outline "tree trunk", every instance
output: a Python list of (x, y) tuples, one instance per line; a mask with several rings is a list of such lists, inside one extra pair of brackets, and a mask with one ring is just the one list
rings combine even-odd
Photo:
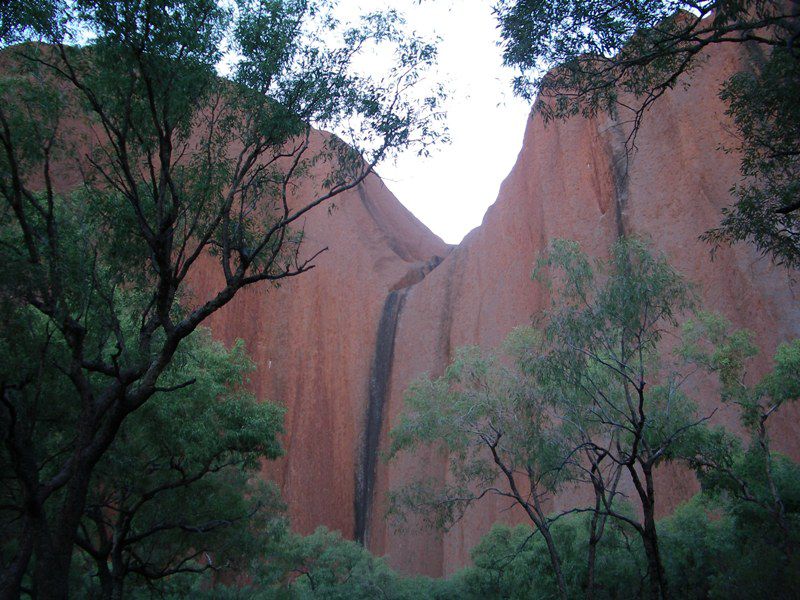
[(556, 580), (561, 600), (567, 600), (567, 593), (559, 556), (557, 549), (551, 535), (547, 521), (546, 515), (541, 507), (538, 496), (531, 485), (531, 492), (534, 506), (532, 511), (528, 507), (528, 512), (534, 523), (545, 539)]
[(71, 545), (68, 555), (65, 551), (63, 543), (55, 544), (48, 531), (40, 531), (37, 537), (35, 556), (36, 562), (34, 573), (34, 596), (39, 600), (67, 600), (69, 592), (69, 573), (71, 562)]
[(101, 588), (101, 597), (105, 599), (112, 597), (114, 583), (113, 578), (107, 564), (107, 557), (96, 560), (97, 567)]
[(669, 600), (668, 586), (660, 555), (655, 518), (655, 508), (653, 478), (652, 469), (646, 466), (643, 470), (647, 491), (646, 496), (642, 498), (643, 518), (643, 527), (641, 534), (647, 560), (650, 581), (651, 597), (655, 600)]
[(61, 512), (50, 527), (44, 518), (37, 534), (35, 551), (36, 563), (34, 574), (35, 597), (39, 600), (66, 600), (69, 595), (69, 577), (76, 532), (84, 511), (92, 465), (79, 462), (67, 487)]
[(499, 441), (499, 434), (493, 443), (487, 443), (495, 462), (505, 474), (514, 498), (517, 502), (526, 512), (533, 523), (542, 534), (546, 542), (559, 591), (559, 599), (567, 600), (566, 586), (564, 580), (557, 549), (550, 533), (546, 517), (539, 500), (539, 496), (534, 484), (535, 478), (532, 472), (528, 470), (528, 484), (530, 488), (530, 496), (533, 500), (533, 507), (520, 493), (513, 472), (508, 466), (504, 464), (497, 452), (497, 445)]
[(558, 553), (548, 527), (543, 520), (541, 527), (539, 528), (546, 542), (549, 553), (550, 554), (551, 564), (554, 571), (559, 592), (559, 597), (562, 600), (567, 600), (568, 596)]
[(38, 467), (35, 449), (28, 430), (20, 424), (18, 414), (12, 403), (8, 405), (13, 425), (4, 441), (12, 461), (15, 476), (21, 485), (23, 515), (20, 536), (20, 548), (18, 554), (9, 566), (0, 573), (0, 600), (18, 599), (21, 595), (22, 581), (35, 551), (35, 542), (40, 520), (44, 519), (44, 512), (39, 491)]
[(764, 455), (764, 464), (765, 474), (773, 501), (771, 511), (783, 537), (782, 548), (787, 564), (791, 564), (794, 549), (790, 526), (786, 516), (785, 506), (774, 479), (772, 464), (772, 456), (766, 429), (766, 417), (762, 416), (759, 426), (758, 433), (759, 444)]
[(600, 510), (599, 501), (597, 501), (594, 513), (591, 520), (588, 553), (586, 592), (585, 596), (587, 600), (593, 600), (595, 593), (595, 573), (597, 546), (600, 538), (598, 534), (599, 510)]
[(113, 580), (113, 586), (110, 595), (106, 597), (110, 600), (122, 600), (123, 596), (124, 584), (124, 575), (115, 573)]
[(26, 524), (21, 535), (21, 547), (17, 556), (10, 566), (0, 574), (0, 600), (14, 600), (20, 597), (21, 591), (22, 580), (29, 563), (33, 550), (33, 536), (29, 526)]
[(657, 537), (655, 529), (646, 525), (642, 534), (643, 542), (647, 559), (650, 582), (651, 596), (654, 600), (669, 600), (666, 578), (660, 558)]
[[(123, 557), (122, 548), (121, 544), (115, 543), (112, 553), (113, 587), (110, 595), (105, 597), (108, 600), (122, 600), (123, 596), (124, 582), (127, 571), (127, 566)], [(117, 538), (116, 532), (114, 537)]]

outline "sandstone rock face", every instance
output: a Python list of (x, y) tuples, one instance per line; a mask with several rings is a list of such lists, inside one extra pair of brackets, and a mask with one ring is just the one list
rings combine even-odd
[[(432, 453), (406, 457), (386, 467), (377, 457), (390, 426), (402, 409), (402, 396), (409, 382), (423, 374), (439, 375), (458, 346), (474, 343), (490, 348), (548, 303), (544, 290), (529, 280), (534, 260), (553, 238), (576, 238), (589, 253), (601, 258), (620, 234), (647, 236), (689, 280), (697, 281), (704, 306), (724, 313), (737, 326), (753, 329), (764, 352), (759, 368), (763, 369), (777, 344), (800, 335), (800, 301), (787, 272), (762, 259), (747, 244), (720, 251), (714, 261), (699, 235), (719, 222), (721, 208), (731, 203), (729, 189), (738, 179), (738, 157), (719, 151), (720, 144), (734, 144), (717, 90), (722, 79), (747, 66), (748, 57), (734, 48), (721, 48), (710, 55), (687, 89), (681, 86), (662, 97), (646, 118), (637, 139), (638, 150), (626, 166), (624, 148), (628, 127), (607, 117), (545, 124), (535, 114), (528, 123), (524, 143), (515, 166), (481, 225), (452, 251), (404, 210), (376, 176), (337, 201), (339, 208), (329, 216), (323, 209), (311, 212), (305, 226), (308, 248), (329, 247), (312, 272), (284, 284), (280, 290), (248, 290), (211, 320), (215, 335), (227, 341), (243, 336), (258, 367), (251, 384), (259, 395), (286, 403), (285, 458), (264, 471), (282, 486), (295, 528), (306, 533), (321, 523), (363, 540), (374, 553), (388, 555), (390, 563), (404, 571), (434, 575), (449, 574), (467, 562), (470, 550), (495, 520), (518, 520), (500, 500), (484, 499), (452, 531), (443, 535), (424, 531), (412, 522), (405, 532), (394, 532), (383, 520), (386, 490), (419, 477), (447, 478), (444, 458)], [(698, 489), (693, 477), (677, 468), (660, 473), (660, 510), (664, 513)], [(800, 459), (800, 418), (789, 408), (774, 426), (779, 449)], [(712, 383), (698, 379), (693, 384), (703, 412), (718, 406)], [(194, 282), (199, 293), (213, 282), (211, 267)], [(721, 409), (714, 418), (735, 428), (736, 414)], [(554, 508), (568, 505), (575, 499), (568, 494), (554, 500)]]
[[(371, 382), (374, 369), (391, 369), (391, 345), (375, 346), (381, 330), (393, 329), (392, 315), (382, 320), (385, 301), (393, 290), (418, 280), (451, 249), (434, 235), (393, 197), (378, 177), (373, 175), (357, 188), (336, 197), (334, 210), (326, 211), (324, 206), (309, 212), (304, 225), (304, 252), (310, 255), (324, 247), (329, 249), (314, 261), (317, 267), (299, 277), (282, 281), (279, 289), (262, 286), (245, 289), (207, 322), (216, 337), (229, 344), (241, 337), (257, 367), (249, 385), (260, 398), (276, 401), (286, 406), (283, 442), (286, 457), (265, 467), (264, 476), (280, 484), (295, 530), (308, 534), (321, 524), (341, 531), (350, 538), (356, 534), (356, 514), (364, 515), (366, 508), (356, 511), (357, 490), (363, 490), (364, 462), (373, 471), (378, 439), (374, 435), (372, 460), (364, 455), (370, 398), (380, 394), (380, 383)], [(209, 258), (192, 281), (194, 296), (203, 298), (221, 286), (219, 268)], [(373, 409), (372, 421), (381, 418)]]
[[(262, 284), (247, 288), (205, 322), (216, 338), (231, 344), (241, 337), (257, 367), (248, 384), (258, 397), (286, 405), (282, 443), (286, 453), (284, 459), (265, 465), (264, 476), (280, 484), (295, 530), (308, 534), (321, 524), (343, 532), (347, 536), (364, 538), (372, 503), (377, 457), (392, 356), (397, 319), (407, 288), (423, 279), (452, 249), (417, 220), (389, 191), (377, 175), (371, 175), (358, 186), (308, 212), (294, 229), (303, 229), (300, 262), (325, 249), (313, 262), (315, 267), (300, 277), (281, 280), (279, 287)], [(53, 162), (54, 185), (58, 193), (66, 193), (82, 185), (88, 157), (105, 135), (98, 122), (75, 115), (62, 122), (69, 151), (57, 154)], [(298, 210), (318, 197), (332, 166), (320, 157), (329, 134), (313, 130), (306, 158), (319, 157), (289, 191), (291, 209)], [(198, 305), (214, 297), (225, 284), (220, 264), (210, 256), (201, 256), (188, 274), (187, 302)], [(17, 71), (13, 51), (0, 51), (0, 71)], [(186, 143), (186, 156), (196, 149), (202, 133), (196, 130)], [(287, 158), (274, 164), (287, 168), (293, 163)], [(233, 157), (241, 148), (233, 144), (228, 150)], [(68, 96), (72, 88), (56, 82)], [(45, 181), (33, 181), (42, 189)]]
[[(739, 179), (737, 155), (720, 152), (720, 144), (734, 145), (723, 105), (717, 96), (720, 82), (736, 71), (747, 67), (747, 56), (727, 48), (713, 53), (686, 89), (679, 85), (647, 114), (625, 176), (624, 142), (630, 130), (607, 117), (595, 120), (577, 119), (545, 125), (535, 114), (529, 122), (518, 160), (483, 222), (434, 271), (408, 291), (398, 325), (387, 414), (390, 424), (402, 409), (402, 395), (409, 382), (423, 373), (439, 375), (457, 346), (475, 343), (490, 349), (500, 343), (513, 327), (529, 322), (531, 314), (547, 306), (545, 291), (529, 279), (535, 259), (553, 238), (577, 239), (588, 253), (602, 257), (618, 234), (647, 236), (689, 280), (695, 281), (704, 307), (721, 312), (737, 326), (753, 329), (763, 350), (761, 369), (777, 344), (800, 335), (800, 292), (783, 269), (773, 267), (747, 244), (720, 250), (712, 262), (708, 246), (697, 237), (719, 222), (721, 208), (731, 203), (729, 188)], [(412, 524), (404, 534), (396, 534), (384, 522), (374, 522), (368, 544), (373, 552), (389, 555), (390, 563), (406, 571), (448, 575), (468, 562), (469, 551), (497, 520), (518, 520), (520, 516), (506, 510), (507, 500), (483, 498), (454, 529), (444, 535), (427, 534)], [(443, 458), (434, 455), (410, 457), (379, 469), (375, 497), (378, 504), (388, 489), (420, 476), (447, 477)], [(677, 468), (661, 473), (660, 511), (667, 512), (698, 489), (693, 477)], [(790, 407), (775, 424), (774, 434), (782, 451), (800, 459), (800, 419)], [(693, 382), (703, 415), (718, 407), (717, 395), (709, 381), (697, 380)], [(736, 414), (719, 411), (715, 420), (736, 428)], [(573, 499), (567, 493), (554, 507), (569, 505)]]
[[(739, 179), (737, 155), (721, 152), (720, 145), (734, 146), (724, 106), (716, 95), (720, 82), (736, 71), (748, 68), (749, 56), (739, 48), (716, 48), (689, 82), (662, 96), (647, 116), (637, 138), (638, 151), (626, 162), (624, 144), (629, 132), (624, 118), (573, 119), (546, 125), (535, 115), (529, 120), (518, 160), (480, 226), (455, 249), (443, 243), (405, 209), (376, 175), (336, 199), (337, 208), (329, 213), (323, 206), (309, 212), (304, 224), (306, 255), (327, 247), (311, 272), (283, 282), (279, 289), (261, 286), (243, 291), (208, 322), (217, 338), (230, 343), (242, 337), (257, 366), (249, 384), (259, 397), (283, 403), (287, 409), (283, 441), (286, 457), (265, 466), (264, 475), (281, 485), (294, 528), (304, 534), (323, 524), (364, 542), (375, 554), (387, 554), (390, 564), (408, 573), (449, 574), (468, 562), (469, 551), (496, 521), (522, 520), (499, 499), (485, 498), (447, 535), (425, 531), (412, 521), (403, 533), (394, 531), (383, 519), (386, 491), (420, 477), (448, 478), (445, 459), (429, 451), (405, 457), (387, 466), (378, 459), (389, 429), (402, 409), (403, 393), (411, 381), (425, 374), (440, 375), (457, 347), (474, 343), (490, 349), (549, 302), (545, 291), (529, 279), (536, 258), (554, 238), (577, 239), (590, 254), (602, 257), (619, 234), (647, 236), (688, 279), (696, 282), (704, 306), (725, 314), (737, 326), (753, 329), (764, 352), (756, 369), (764, 369), (778, 343), (800, 336), (800, 291), (785, 270), (773, 267), (747, 244), (720, 251), (714, 261), (699, 235), (719, 222), (721, 209), (731, 203), (729, 189)], [(659, 509), (663, 515), (698, 489), (693, 477), (676, 467), (660, 472)], [(787, 406), (773, 425), (777, 448), (800, 460), (800, 410)], [(190, 280), (194, 296), (201, 300), (220, 287), (220, 272), (209, 256)], [(719, 407), (712, 383), (698, 379), (692, 384), (704, 415)], [(67, 190), (79, 184), (79, 170), (70, 164), (61, 169), (57, 188)], [(580, 490), (554, 498), (553, 509), (572, 504)], [(735, 428), (736, 414), (720, 409), (714, 419)], [(76, 133), (88, 134), (88, 124), (76, 123)], [(295, 200), (303, 202), (303, 188)]]

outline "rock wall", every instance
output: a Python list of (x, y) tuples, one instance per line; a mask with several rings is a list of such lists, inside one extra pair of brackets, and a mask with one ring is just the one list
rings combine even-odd
[[(243, 336), (258, 367), (251, 384), (259, 395), (286, 403), (285, 458), (264, 470), (281, 484), (295, 528), (306, 533), (321, 523), (359, 539), (403, 571), (438, 575), (451, 573), (468, 561), (468, 553), (495, 520), (518, 520), (503, 501), (487, 498), (469, 512), (463, 521), (445, 535), (425, 531), (412, 522), (405, 532), (394, 532), (383, 519), (385, 491), (419, 476), (447, 478), (444, 458), (429, 452), (403, 458), (387, 467), (377, 457), (390, 426), (402, 409), (402, 396), (409, 382), (423, 374), (439, 375), (457, 347), (465, 344), (498, 345), (512, 328), (525, 322), (548, 302), (544, 290), (529, 280), (534, 260), (553, 238), (576, 238), (590, 254), (602, 257), (619, 234), (647, 236), (688, 278), (696, 282), (704, 305), (755, 331), (764, 352), (760, 369), (778, 343), (800, 335), (800, 301), (787, 273), (759, 257), (747, 244), (720, 251), (714, 261), (699, 235), (719, 222), (721, 208), (731, 203), (729, 189), (738, 179), (738, 157), (721, 151), (720, 145), (735, 145), (718, 93), (719, 83), (753, 58), (738, 48), (717, 48), (688, 83), (664, 95), (647, 115), (637, 138), (638, 151), (626, 162), (624, 146), (629, 130), (624, 118), (575, 119), (545, 125), (535, 113), (529, 121), (518, 160), (480, 226), (452, 251), (401, 207), (376, 176), (338, 201), (332, 216), (319, 209), (308, 216), (306, 231), (309, 248), (329, 246), (313, 271), (274, 290), (246, 290), (210, 322), (216, 335), (228, 341)], [(698, 489), (693, 477), (679, 469), (667, 469), (660, 474), (660, 510), (664, 513)], [(800, 418), (788, 408), (774, 429), (781, 450), (800, 459)], [(718, 407), (712, 383), (699, 379), (693, 384), (703, 412)], [(714, 418), (735, 427), (736, 414), (721, 409)], [(208, 269), (208, 280), (197, 278), (199, 292), (211, 283), (213, 269)], [(554, 500), (554, 509), (575, 500), (567, 494)]]
[[(705, 307), (723, 312), (736, 325), (753, 329), (764, 352), (757, 370), (766, 368), (768, 358), (779, 342), (800, 336), (800, 292), (783, 269), (773, 267), (746, 245), (721, 250), (714, 261), (699, 235), (719, 222), (721, 209), (731, 203), (730, 188), (739, 178), (737, 156), (719, 150), (736, 144), (717, 92), (721, 81), (760, 58), (733, 46), (716, 48), (694, 75), (660, 98), (647, 116), (636, 140), (638, 149), (627, 161), (624, 145), (630, 131), (624, 118), (573, 119), (545, 125), (535, 113), (529, 121), (518, 160), (480, 226), (454, 248), (443, 243), (401, 205), (376, 175), (336, 200), (336, 210), (315, 209), (304, 220), (304, 253), (328, 247), (313, 270), (274, 289), (265, 285), (245, 290), (208, 321), (215, 336), (229, 343), (243, 337), (257, 366), (249, 385), (261, 397), (286, 404), (284, 444), (287, 456), (264, 467), (264, 475), (280, 483), (295, 529), (306, 534), (322, 524), (361, 541), (403, 571), (434, 575), (449, 574), (468, 561), (469, 551), (496, 520), (515, 521), (521, 518), (498, 499), (485, 498), (447, 535), (425, 531), (412, 521), (403, 533), (392, 530), (383, 519), (387, 489), (420, 477), (448, 478), (444, 458), (429, 451), (404, 457), (388, 466), (378, 459), (388, 430), (402, 409), (402, 395), (410, 382), (423, 374), (440, 375), (456, 347), (470, 343), (492, 348), (549, 301), (544, 290), (529, 280), (533, 262), (553, 238), (576, 238), (590, 254), (603, 257), (619, 234), (648, 236), (698, 288)], [(673, 467), (660, 473), (659, 509), (664, 514), (698, 488), (690, 474)], [(789, 407), (773, 425), (778, 448), (800, 460), (800, 411)], [(220, 286), (220, 274), (209, 256), (191, 278), (193, 295), (201, 300)], [(694, 391), (704, 414), (719, 406), (713, 384), (696, 379)], [(79, 184), (80, 172), (70, 162), (59, 171), (58, 189), (67, 190)], [(736, 427), (736, 414), (722, 409), (714, 418)], [(569, 505), (576, 497), (568, 492), (553, 500), (553, 508)], [(90, 134), (90, 124), (76, 123), (76, 134)], [(300, 203), (308, 190), (299, 189), (296, 200)]]
[[(488, 348), (498, 345), (513, 327), (529, 322), (531, 314), (547, 306), (546, 293), (529, 279), (535, 259), (553, 238), (576, 238), (590, 254), (603, 257), (618, 234), (647, 236), (689, 280), (696, 281), (703, 306), (724, 313), (737, 326), (753, 329), (764, 352), (758, 368), (763, 369), (777, 344), (800, 335), (800, 292), (785, 270), (773, 267), (747, 244), (720, 250), (713, 262), (708, 246), (697, 238), (720, 221), (720, 209), (731, 203), (730, 188), (739, 179), (737, 155), (721, 152), (720, 144), (735, 145), (723, 104), (717, 96), (719, 84), (733, 72), (747, 67), (748, 54), (726, 47), (707, 57), (702, 69), (696, 72), (687, 89), (680, 85), (663, 97), (647, 115), (636, 140), (638, 148), (626, 165), (624, 146), (629, 127), (608, 117), (591, 120), (577, 118), (545, 126), (539, 116), (531, 115), (518, 159), (483, 221), (429, 276), (408, 291), (397, 329), (390, 396), (387, 407), (389, 425), (401, 411), (403, 391), (420, 373), (439, 375), (458, 346), (476, 343)], [(373, 524), (369, 541), (370, 550), (388, 556), (391, 564), (405, 571), (447, 575), (468, 562), (469, 551), (496, 521), (519, 521), (522, 515), (507, 511), (508, 501), (498, 497), (482, 499), (451, 532), (440, 536), (423, 531), (412, 522), (405, 533), (396, 534), (383, 522)], [(376, 501), (380, 503), (388, 489), (420, 476), (447, 477), (443, 457), (432, 455), (403, 458), (398, 464), (380, 466), (376, 483)], [(678, 468), (667, 468), (660, 474), (659, 509), (663, 514), (698, 490), (694, 477)], [(800, 459), (800, 421), (796, 407), (789, 407), (774, 425), (780, 449)], [(703, 415), (719, 406), (713, 383), (697, 378), (692, 384)], [(714, 419), (736, 428), (736, 413), (720, 409)], [(554, 509), (575, 500), (567, 494), (555, 500)]]
[[(365, 518), (372, 504), (365, 499), (372, 493), (383, 405), (392, 361), (391, 341), (405, 286), (420, 280), (451, 248), (436, 237), (393, 197), (377, 176), (370, 176), (361, 186), (336, 198), (335, 208), (327, 212), (324, 207), (311, 211), (304, 223), (304, 251), (309, 255), (326, 246), (328, 250), (315, 260), (316, 267), (302, 276), (282, 281), (279, 288), (261, 285), (245, 289), (207, 322), (216, 337), (228, 343), (242, 337), (257, 367), (249, 384), (257, 396), (286, 405), (285, 430), (282, 440), (286, 456), (265, 466), (264, 475), (280, 484), (295, 530), (308, 534), (321, 524), (353, 537), (367, 526)], [(192, 280), (193, 294), (200, 300), (222, 285), (219, 268), (209, 258)], [(297, 201), (304, 199), (300, 190)]]
[[(205, 323), (217, 338), (229, 344), (242, 337), (256, 366), (249, 384), (258, 397), (286, 405), (282, 443), (287, 455), (264, 466), (264, 476), (280, 484), (295, 529), (308, 534), (321, 524), (352, 537), (364, 537), (372, 507), (378, 448), (392, 365), (392, 341), (406, 288), (422, 280), (451, 250), (396, 200), (377, 175), (371, 175), (360, 186), (307, 213), (299, 224), (304, 233), (301, 260), (327, 248), (314, 262), (315, 267), (300, 277), (282, 280), (278, 287), (263, 283), (240, 291), (233, 300)], [(105, 135), (98, 121), (74, 114), (62, 122), (66, 150), (53, 155), (53, 180), (56, 191), (64, 194), (82, 185), (88, 158)], [(220, 266), (211, 256), (201, 256), (187, 277), (186, 300), (197, 305), (213, 297), (225, 285)], [(289, 203), (295, 210), (317, 197), (330, 165), (319, 159), (309, 169), (306, 176), (289, 190)], [(18, 71), (13, 48), (0, 51), (0, 72)], [(328, 134), (314, 131), (306, 157), (318, 155)], [(180, 153), (188, 157), (199, 141), (200, 132), (194, 132)], [(68, 95), (73, 93), (68, 85), (54, 82)], [(240, 149), (233, 143), (228, 152), (234, 157)], [(43, 188), (45, 181), (33, 178), (34, 185)], [(289, 168), (289, 158), (275, 165)]]

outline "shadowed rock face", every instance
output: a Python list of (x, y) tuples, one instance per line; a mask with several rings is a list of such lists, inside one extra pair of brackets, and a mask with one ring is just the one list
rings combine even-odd
[[(337, 198), (335, 211), (311, 210), (305, 224), (304, 250), (309, 254), (325, 246), (330, 249), (318, 258), (314, 270), (283, 283), (279, 289), (264, 287), (245, 290), (209, 321), (215, 336), (229, 343), (242, 337), (258, 369), (251, 376), (250, 387), (262, 398), (275, 400), (286, 405), (285, 432), (282, 440), (287, 456), (264, 466), (264, 476), (279, 482), (295, 529), (308, 534), (321, 524), (354, 536), (371, 528), (371, 510), (381, 426), (392, 366), (394, 332), (407, 287), (421, 280), (451, 249), (428, 230), (395, 199), (377, 176), (371, 176), (362, 186)], [(196, 297), (202, 298), (218, 284), (218, 271), (210, 260), (193, 283)]]
[[(248, 384), (260, 398), (273, 400), (287, 406), (282, 443), (287, 455), (264, 466), (264, 476), (280, 484), (294, 528), (308, 534), (321, 524), (349, 534), (355, 531), (356, 481), (363, 471), (370, 474), (364, 498), (372, 497), (378, 442), (392, 361), (391, 343), (404, 290), (419, 281), (452, 250), (395, 199), (377, 175), (370, 175), (360, 186), (309, 212), (295, 226), (304, 230), (300, 261), (328, 248), (314, 262), (315, 268), (299, 277), (281, 281), (279, 286), (259, 285), (240, 291), (234, 300), (206, 321), (215, 337), (229, 344), (241, 337), (257, 367)], [(54, 154), (53, 170), (55, 191), (63, 194), (81, 185), (86, 157), (93, 152), (96, 141), (106, 139), (98, 122), (73, 116), (65, 121), (64, 130), (71, 138), (68, 152)], [(221, 268), (211, 256), (200, 257), (187, 278), (186, 300), (197, 305), (212, 298), (225, 285)], [(288, 191), (290, 207), (299, 208), (317, 196), (328, 172), (323, 160), (312, 165), (304, 178)], [(0, 51), (0, 70), (17, 72), (12, 52)], [(320, 149), (328, 133), (312, 132), (309, 155)], [(386, 326), (379, 332), (385, 303), (391, 305)], [(382, 392), (371, 394), (372, 370)], [(201, 133), (185, 142), (188, 156)], [(367, 518), (370, 504), (362, 498), (360, 514)], [(240, 150), (234, 143), (229, 150), (232, 156)], [(376, 399), (369, 414), (370, 398)], [(369, 452), (364, 454), (364, 439)]]
[(381, 435), (383, 428), (385, 406), (388, 395), (394, 357), (395, 340), (398, 320), (408, 291), (441, 263), (441, 257), (435, 256), (427, 261), (414, 264), (408, 271), (391, 289), (385, 300), (377, 332), (372, 366), (370, 371), (368, 400), (360, 451), (357, 464), (354, 515), (355, 520), (354, 539), (366, 545), (371, 520), (375, 517), (372, 513), (376, 472)]

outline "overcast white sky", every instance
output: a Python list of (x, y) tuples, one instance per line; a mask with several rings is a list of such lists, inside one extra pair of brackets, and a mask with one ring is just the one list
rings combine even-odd
[[(393, 164), (389, 162), (379, 165), (377, 171), (399, 200), (434, 232), (449, 243), (458, 243), (470, 230), (479, 225), (487, 208), (496, 198), (500, 184), (512, 167), (520, 148), (529, 110), (528, 104), (514, 97), (511, 90), (511, 71), (502, 68), (500, 50), (495, 44), (497, 38), (496, 23), (487, 0), (432, 0), (418, 4), (413, 0), (387, 0), (385, 6), (390, 6), (405, 14), (409, 25), (420, 33), (440, 36), (438, 75), (451, 91), (445, 106), (452, 144), (439, 146), (430, 157), (419, 157), (412, 153), (402, 156)], [(376, 10), (375, 1), (341, 0), (340, 7), (347, 12)]]

